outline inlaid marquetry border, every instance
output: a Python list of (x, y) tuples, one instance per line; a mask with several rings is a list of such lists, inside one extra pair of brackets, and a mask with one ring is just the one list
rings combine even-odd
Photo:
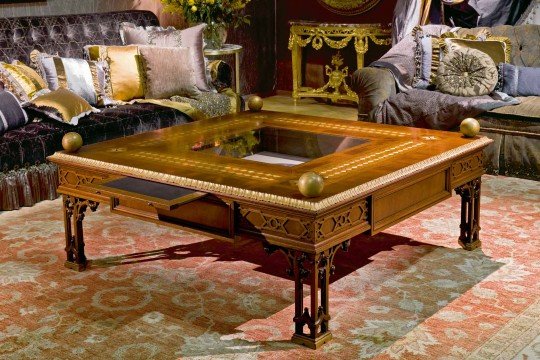
[(144, 152), (138, 151), (132, 153), (132, 157), (150, 161), (158, 161), (174, 165), (180, 165), (193, 168), (210, 170), (216, 172), (232, 175), (233, 174), (251, 178), (255, 180), (274, 181), (280, 180), (283, 176), (267, 172), (257, 171), (229, 164), (224, 164), (208, 161), (208, 162), (186, 157), (180, 157), (173, 155), (168, 155), (160, 153), (148, 151)]
[(383, 128), (378, 128), (360, 127), (356, 125), (349, 125), (337, 123), (328, 123), (319, 121), (304, 119), (299, 119), (284, 117), (279, 117), (277, 118), (267, 119), (270, 122), (282, 123), (288, 125), (295, 125), (303, 127), (320, 127), (328, 129), (345, 131), (348, 133), (375, 135), (384, 135), (396, 137), (403, 137), (411, 135), (407, 132)]
[(355, 157), (351, 160), (337, 165), (326, 168), (320, 171), (320, 175), (327, 179), (328, 178), (337, 177), (347, 173), (347, 172), (361, 168), (397, 155), (403, 152), (412, 150), (426, 144), (422, 142), (406, 141), (392, 147), (371, 153), (365, 156)]
[(391, 173), (316, 202), (309, 201), (302, 199), (297, 199), (245, 189), (168, 174), (90, 159), (68, 154), (63, 152), (58, 152), (48, 158), (51, 162), (75, 166), (81, 166), (98, 170), (105, 169), (109, 172), (159, 182), (210, 192), (220, 195), (264, 202), (271, 204), (315, 212), (329, 208), (338, 204), (365, 195), (386, 185), (463, 155), (484, 147), (493, 141), (486, 137), (481, 137), (464, 145)]

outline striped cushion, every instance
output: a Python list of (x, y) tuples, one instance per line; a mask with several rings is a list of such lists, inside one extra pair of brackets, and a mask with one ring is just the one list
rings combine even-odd
[(109, 105), (113, 102), (105, 95), (106, 79), (106, 62), (98, 61), (87, 61), (82, 59), (70, 58), (64, 58), (47, 54), (34, 50), (31, 54), (33, 64), (41, 75), (46, 81), (50, 90), (53, 91), (62, 88), (70, 90), (83, 98), (91, 105), (100, 106)]
[(7, 131), (21, 126), (28, 122), (28, 117), (26, 113), (22, 108), (18, 100), (14, 94), (8, 91), (0, 91), (0, 136)]
[(20, 101), (25, 102), (30, 100), (42, 94), (47, 91), (47, 84), (38, 73), (20, 61), (14, 61), (11, 65), (0, 61), (0, 81), (4, 82), (5, 89), (11, 91)]

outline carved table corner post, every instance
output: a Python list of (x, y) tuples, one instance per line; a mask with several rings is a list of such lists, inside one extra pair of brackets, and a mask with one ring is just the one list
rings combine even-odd
[(301, 47), (299, 43), (300, 37), (296, 34), (294, 29), (291, 29), (291, 33), (289, 39), (288, 47), (292, 54), (292, 70), (293, 90), (292, 94), (293, 100), (295, 104), (299, 98), (298, 94), (302, 85), (302, 73), (301, 75), (302, 60)]
[(481, 185), (481, 178), (478, 177), (455, 189), (457, 194), (461, 196), (461, 218), (459, 243), (463, 248), (470, 251), (480, 247), (481, 243), (479, 236), (480, 226), (480, 207)]
[(65, 249), (67, 256), (65, 267), (79, 271), (85, 270), (87, 263), (87, 261), (84, 250), (84, 240), (82, 222), (84, 218), (86, 210), (89, 207), (93, 212), (98, 208), (99, 203), (92, 201), (83, 199), (73, 196), (67, 195), (63, 195), (63, 204), (64, 220), (66, 245)]
[[(292, 337), (293, 342), (306, 346), (313, 349), (318, 349), (324, 344), (332, 339), (332, 334), (329, 329), (330, 316), (329, 309), (329, 289), (330, 277), (334, 272), (333, 260), (336, 253), (340, 248), (347, 252), (350, 243), (350, 239), (320, 253), (312, 254), (301, 251), (282, 248), (278, 248), (287, 256), (290, 267), (287, 271), (289, 275), (294, 277), (295, 285), (295, 314), (293, 320), (295, 324), (295, 331)], [(304, 294), (303, 287), (304, 283), (310, 284), (310, 307), (304, 307)], [(272, 252), (278, 247), (266, 246), (267, 252)], [(304, 331), (306, 326), (308, 331)]]

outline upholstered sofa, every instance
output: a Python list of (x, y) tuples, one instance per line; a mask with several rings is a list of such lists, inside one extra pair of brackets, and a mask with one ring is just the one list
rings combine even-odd
[[(481, 133), (493, 139), (494, 143), (486, 149), (486, 166), (489, 173), (540, 180), (540, 97), (531, 96), (520, 98), (522, 104), (502, 107), (475, 115), (481, 125)], [(395, 74), (413, 68), (416, 54), (409, 35), (407, 47), (402, 47), (397, 55), (405, 65), (401, 68), (382, 67), (376, 62), (370, 67), (357, 70), (353, 75), (352, 87), (359, 97), (359, 120), (388, 123), (399, 123), (394, 120), (388, 120), (383, 116), (385, 109), (401, 92), (402, 99), (407, 92), (411, 94), (409, 98), (429, 102), (430, 92), (423, 93), (424, 97), (414, 96), (410, 92), (419, 90), (397, 84)], [(540, 67), (540, 25), (523, 25), (521, 26), (500, 26), (489, 28), (459, 29), (456, 34), (463, 36), (469, 34), (476, 35), (486, 31), (497, 37), (508, 37), (512, 44), (511, 63), (518, 66)], [(414, 114), (414, 120), (406, 125), (437, 128), (443, 130), (457, 130), (458, 123), (466, 116), (457, 106), (452, 109), (431, 108)], [(425, 118), (437, 111), (455, 112), (455, 121), (452, 125), (429, 122)], [(444, 26), (430, 25), (429, 32), (442, 33), (451, 29)], [(405, 103), (402, 107), (403, 111), (414, 111), (418, 104)], [(405, 78), (412, 79), (414, 74), (403, 74)]]
[[(58, 183), (57, 167), (46, 162), (46, 157), (61, 149), (61, 139), (66, 132), (77, 131), (83, 137), (84, 143), (88, 144), (157, 129), (192, 122), (191, 118), (177, 110), (152, 104), (133, 104), (109, 108), (82, 118), (76, 127), (48, 119), (36, 113), (29, 112), (30, 119), (35, 119), (22, 127), (11, 130), (0, 136), (0, 211), (16, 209), (22, 206), (30, 206), (41, 200), (57, 198), (56, 188)], [(119, 26), (122, 22), (130, 22), (140, 26), (160, 25), (154, 13), (143, 11), (110, 12), (109, 13), (40, 17), (5, 18), (0, 19), (0, 61), (9, 62), (16, 59), (29, 64), (29, 53), (35, 49), (48, 53), (68, 57), (83, 58), (83, 47), (90, 44), (121, 45)], [(219, 64), (218, 76), (214, 79), (221, 87), (231, 85), (231, 71), (227, 64)]]

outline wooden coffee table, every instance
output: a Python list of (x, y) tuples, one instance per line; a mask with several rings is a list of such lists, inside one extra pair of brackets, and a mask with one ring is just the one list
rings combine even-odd
[[(294, 342), (315, 348), (330, 340), (329, 281), (334, 269), (334, 257), (339, 249), (347, 250), (351, 238), (362, 233), (375, 234), (451, 196), (453, 188), (462, 198), (459, 244), (469, 251), (479, 246), (480, 178), (484, 171), (482, 150), (492, 141), (485, 137), (465, 138), (456, 133), (263, 111), (256, 113), (249, 112), (201, 121), (83, 147), (75, 154), (57, 152), (48, 159), (59, 166), (60, 182), (59, 191), (63, 196), (67, 266), (80, 271), (87, 267), (88, 261), (85, 255), (82, 223), (87, 209), (95, 210), (100, 202), (109, 204), (112, 212), (162, 224), (175, 226), (226, 240), (245, 238), (260, 240), (268, 252), (278, 250), (284, 253), (289, 263), (288, 272), (295, 280)], [(297, 179), (308, 170), (324, 176), (325, 186), (321, 196), (314, 198), (303, 198), (297, 187)], [(310, 284), (310, 302), (305, 308), (303, 284)]]

